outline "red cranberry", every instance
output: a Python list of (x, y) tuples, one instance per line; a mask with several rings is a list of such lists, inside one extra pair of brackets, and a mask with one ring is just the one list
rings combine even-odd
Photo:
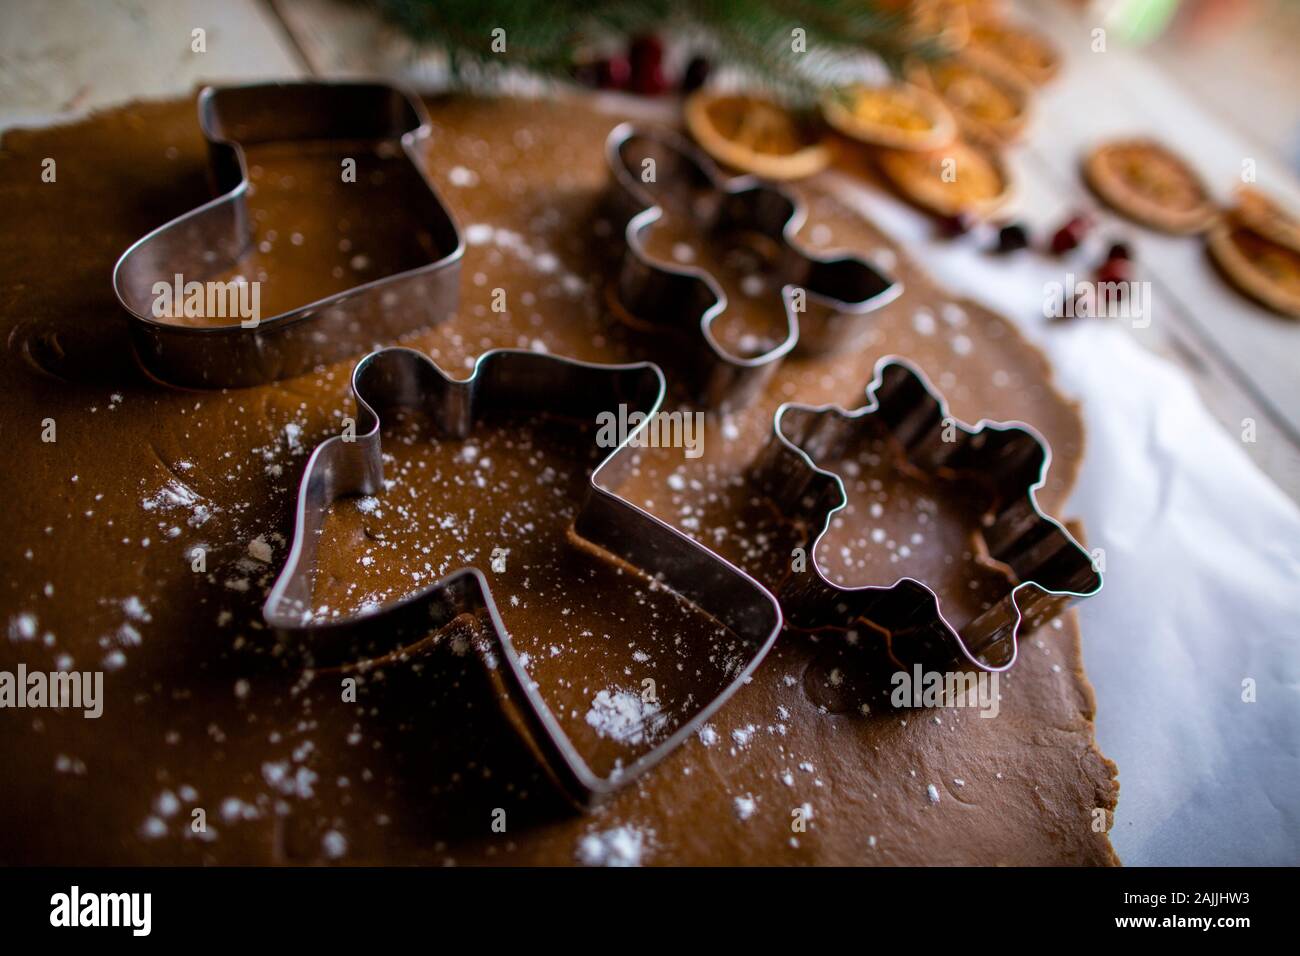
[(1091, 220), (1086, 215), (1076, 215), (1070, 219), (1053, 234), (1050, 243), (1050, 250), (1053, 255), (1061, 255), (1078, 247), (1091, 227)]
[(600, 61), (597, 65), (597, 85), (602, 89), (619, 90), (627, 88), (631, 73), (629, 62), (624, 56), (614, 56)]
[(1005, 254), (1025, 249), (1029, 244), (1029, 238), (1028, 233), (1024, 226), (1018, 223), (1010, 223), (1001, 227), (998, 234), (995, 252)]
[(1098, 269), (1096, 275), (1096, 281), (1100, 283), (1127, 282), (1131, 279), (1132, 272), (1130, 260), (1122, 258), (1109, 258)]
[(710, 72), (710, 62), (702, 56), (695, 56), (687, 63), (681, 82), (681, 88), (683, 92), (689, 93), (701, 88), (707, 80)]
[(659, 95), (665, 92), (668, 86), (662, 66), (658, 63), (633, 69), (629, 87), (631, 91), (641, 95), (650, 96)]
[(658, 65), (662, 64), (663, 58), (663, 42), (655, 35), (641, 35), (632, 39), (629, 48), (628, 53), (634, 72), (638, 67)]
[(940, 217), (937, 224), (939, 233), (947, 238), (954, 238), (968, 233), (975, 225), (974, 219), (968, 213), (957, 213), (957, 214)]

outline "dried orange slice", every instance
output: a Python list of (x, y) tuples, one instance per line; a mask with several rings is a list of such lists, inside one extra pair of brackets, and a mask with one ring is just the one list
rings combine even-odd
[(1300, 222), (1266, 196), (1254, 190), (1241, 190), (1238, 206), (1217, 219), (1206, 234), (1209, 254), (1231, 283), (1252, 298), (1284, 316), (1300, 320)]
[(1022, 76), (993, 57), (981, 51), (968, 50), (958, 55), (929, 63), (915, 62), (908, 71), (913, 81), (939, 94), (963, 126), (1005, 142), (1013, 140), (1023, 132), (1031, 114), (1033, 87)]
[(697, 143), (716, 160), (732, 168), (775, 180), (791, 180), (807, 177), (824, 169), (830, 163), (831, 153), (822, 133), (814, 125), (776, 103), (750, 95), (697, 92), (686, 99), (684, 114), (686, 126)]
[(1008, 5), (1006, 0), (949, 0), (953, 7), (962, 8), (968, 11), (974, 16), (989, 18), (1004, 12)]
[(1173, 234), (1193, 234), (1205, 231), (1214, 219), (1215, 211), (1208, 192), (1197, 174), (1181, 157), (1155, 141), (1138, 138), (1102, 144), (1085, 157), (1083, 171), (1087, 183), (1102, 200), (1119, 212), (1144, 225)]
[(929, 91), (911, 84), (899, 83), (880, 87), (855, 86), (831, 91), (822, 101), (822, 113), (829, 124), (844, 135), (875, 146), (907, 150), (929, 150), (945, 146), (955, 138), (957, 127), (951, 113), (940, 98)]
[(1040, 85), (1047, 83), (1060, 71), (1061, 58), (1056, 48), (1046, 37), (1026, 27), (989, 19), (978, 20), (971, 26), (970, 39), (972, 46), (991, 55), (1035, 84)]
[(1300, 251), (1300, 220), (1271, 198), (1259, 190), (1243, 186), (1238, 189), (1236, 196), (1237, 204), (1230, 214), (1243, 225), (1278, 244)]
[(964, 214), (980, 217), (988, 216), (1005, 205), (1014, 193), (1014, 183), (1010, 170), (995, 143), (976, 134), (967, 134), (941, 149), (927, 152), (881, 150), (876, 161), (884, 176), (906, 198), (925, 209), (942, 216)]
[(970, 22), (969, 5), (958, 0), (890, 0), (883, 5), (887, 11), (901, 13), (904, 19), (904, 36), (915, 42), (927, 43), (944, 52), (954, 52), (966, 45), (970, 37)]

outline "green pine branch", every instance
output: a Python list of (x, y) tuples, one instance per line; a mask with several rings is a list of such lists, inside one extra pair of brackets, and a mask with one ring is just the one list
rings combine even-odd
[[(453, 82), (480, 84), (504, 70), (514, 69), (552, 78), (567, 78), (575, 63), (600, 44), (646, 33), (679, 35), (719, 66), (734, 67), (786, 99), (806, 103), (827, 86), (833, 70), (850, 58), (871, 52), (896, 72), (909, 54), (931, 57), (937, 52), (931, 43), (912, 34), (902, 13), (884, 10), (875, 0), (532, 0), (372, 0), (385, 15), (419, 43), (445, 50)], [(505, 51), (493, 50), (494, 30), (504, 30)], [(795, 50), (794, 29), (804, 30), (804, 50)]]

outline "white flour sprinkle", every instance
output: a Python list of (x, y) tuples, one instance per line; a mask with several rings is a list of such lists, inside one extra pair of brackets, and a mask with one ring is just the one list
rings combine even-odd
[(964, 325), (967, 318), (966, 312), (959, 306), (954, 303), (947, 303), (941, 307), (940, 313), (945, 322), (954, 327)]
[(122, 600), (121, 605), (123, 611), (129, 619), (140, 622), (150, 622), (152, 619), (150, 614), (137, 596), (130, 596)]
[(261, 815), (256, 806), (245, 802), (236, 797), (227, 797), (220, 803), (220, 812), (222, 819), (229, 823), (244, 820), (255, 820)]
[(262, 764), (262, 774), (266, 783), (286, 796), (297, 796), (303, 799), (309, 799), (314, 796), (314, 784), (318, 776), (307, 767), (300, 766), (292, 773), (287, 761), (267, 762)]
[(929, 799), (932, 804), (938, 804), (940, 800), (939, 792), (934, 784), (929, 784), (927, 787), (927, 794)]
[(886, 270), (893, 270), (897, 264), (897, 255), (892, 249), (885, 247), (881, 247), (874, 251), (870, 257), (873, 262), (880, 267)]
[(454, 166), (449, 173), (449, 180), (453, 186), (465, 188), (472, 187), (477, 184), (479, 177), (474, 171), (462, 166)]
[(115, 639), (120, 646), (125, 647), (139, 647), (142, 643), (142, 636), (138, 630), (128, 623), (123, 623), (116, 632)]
[(624, 744), (637, 745), (652, 739), (663, 728), (667, 718), (659, 712), (658, 704), (643, 700), (639, 694), (616, 688), (612, 693), (608, 690), (602, 690), (597, 693), (586, 716), (586, 722), (602, 737), (610, 738)]
[(583, 836), (577, 845), (577, 860), (585, 866), (632, 867), (641, 866), (654, 831), (642, 831), (627, 825), (600, 832), (589, 833)]
[(154, 810), (160, 817), (169, 818), (173, 816), (179, 811), (181, 806), (178, 798), (169, 790), (163, 790), (156, 798), (154, 802)]
[(742, 822), (747, 820), (752, 816), (756, 809), (756, 802), (752, 795), (748, 794), (734, 798), (734, 809), (736, 817)]
[(81, 776), (86, 774), (86, 765), (81, 759), (63, 754), (57, 754), (55, 761), (55, 768), (56, 772)]
[(8, 629), (10, 640), (16, 642), (33, 640), (36, 635), (38, 622), (36, 616), (28, 612), (23, 612), (11, 618)]
[(264, 534), (259, 536), (250, 541), (247, 547), (247, 551), (249, 556), (256, 561), (269, 564), (273, 558), (273, 551), (270, 545), (266, 540)]
[(322, 849), (326, 857), (333, 860), (341, 858), (346, 854), (348, 847), (346, 838), (336, 830), (330, 830), (322, 837)]
[(141, 500), (141, 507), (147, 512), (185, 509), (191, 512), (185, 522), (192, 527), (198, 527), (204, 524), (211, 516), (213, 509), (194, 491), (177, 480), (172, 479), (152, 495)]

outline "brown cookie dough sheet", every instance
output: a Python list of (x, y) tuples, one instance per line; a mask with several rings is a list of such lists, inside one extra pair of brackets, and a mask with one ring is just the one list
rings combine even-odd
[[(0, 861), (71, 863), (450, 862), (837, 863), (1111, 864), (1116, 859), (1092, 812), (1113, 810), (1118, 783), (1093, 741), (1092, 702), (1073, 614), (1025, 638), (1017, 667), (1001, 681), (1001, 714), (990, 720), (967, 708), (893, 713), (872, 694), (870, 647), (786, 633), (758, 672), (700, 736), (593, 815), (569, 815), (496, 715), (466, 628), (360, 671), (357, 703), (340, 701), (340, 673), (302, 675), (279, 659), (260, 623), (260, 603), (286, 552), (295, 487), (309, 451), (351, 414), (347, 361), (305, 378), (230, 393), (184, 392), (151, 384), (136, 367), (109, 280), (113, 260), (138, 235), (207, 198), (204, 148), (190, 100), (127, 106), (69, 127), (7, 133), (0, 156), (0, 202), (9, 213), (0, 244), (0, 317), (6, 341), (0, 431), (10, 451), (3, 477), (0, 669), (105, 669), (105, 713), (98, 721), (55, 711), (1, 710)], [(578, 99), (556, 102), (434, 100), (434, 174), (467, 240), (459, 314), (408, 342), (462, 375), (487, 347), (523, 347), (604, 362), (653, 356), (655, 341), (612, 323), (606, 301), (610, 231), (599, 224), (603, 137), (618, 118)], [(814, 246), (874, 254), (908, 286), (853, 355), (786, 363), (751, 409), (707, 421), (703, 457), (688, 461), (679, 449), (648, 449), (627, 495), (768, 581), (787, 565), (791, 538), (743, 483), (744, 466), (768, 434), (779, 401), (859, 403), (877, 357), (896, 352), (917, 361), (964, 419), (1025, 419), (1051, 441), (1055, 461), (1039, 502), (1051, 512), (1066, 498), (1083, 450), (1078, 411), (1054, 389), (1046, 361), (1006, 320), (944, 294), (879, 233), (813, 182), (802, 186), (812, 205), (803, 236)], [(637, 650), (647, 650), (670, 698), (682, 627), (700, 628), (686, 608), (656, 604), (641, 645), (583, 636), (562, 611), (617, 621), (646, 597), (646, 585), (630, 575), (595, 586), (563, 576), (532, 582), (541, 597), (509, 626), (549, 656), (534, 676), (566, 708), (592, 691), (592, 673), (639, 677)], [(342, 595), (369, 516), (343, 504), (325, 542)], [(382, 590), (429, 560), (418, 533), (398, 543), (366, 586)], [(301, 242), (282, 253), (339, 267), (351, 261), (305, 210)], [(851, 581), (857, 560), (836, 550), (820, 557)], [(42, 158), (57, 158), (58, 182), (41, 183)], [(793, 809), (812, 810), (806, 832), (791, 832)], [(436, 485), (413, 522), (439, 510)], [(697, 695), (718, 677), (699, 661)], [(495, 287), (507, 290), (507, 312), (491, 310)], [(206, 548), (206, 571), (191, 568), (194, 547)], [(45, 419), (55, 420), (57, 442), (40, 441)], [(506, 810), (506, 833), (493, 832), (494, 809)]]

